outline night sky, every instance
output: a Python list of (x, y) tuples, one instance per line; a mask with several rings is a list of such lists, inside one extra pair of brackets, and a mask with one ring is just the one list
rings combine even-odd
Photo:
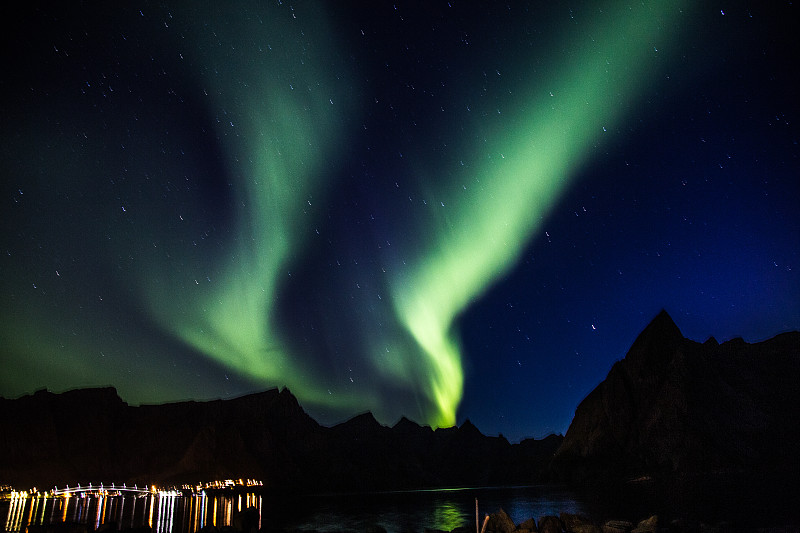
[(797, 7), (788, 2), (379, 2), (31, 2), (20, 4), (21, 16), (4, 17), (1, 103), (0, 395), (13, 398), (43, 388), (56, 391), (112, 384), (129, 404), (230, 397), (286, 385), (315, 419), (329, 425), (368, 410), (389, 426), (404, 415), (420, 423), (446, 427), (470, 419), (483, 433), (518, 439), (565, 432), (577, 405), (624, 355), (637, 335), (663, 307), (689, 339), (760, 341), (800, 326), (800, 139), (797, 77)]

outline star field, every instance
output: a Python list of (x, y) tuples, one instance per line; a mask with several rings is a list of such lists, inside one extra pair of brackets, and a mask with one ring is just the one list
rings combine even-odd
[(0, 395), (11, 398), (45, 387), (54, 390), (112, 384), (130, 404), (227, 397), (287, 385), (313, 417), (330, 424), (370, 409), (386, 425), (404, 416), (436, 427), (472, 420), (483, 432), (517, 439), (565, 432), (577, 404), (624, 354), (640, 330), (664, 307), (688, 338), (757, 341), (800, 326), (798, 113), (792, 71), (798, 59), (791, 24), (797, 14), (793, 4), (651, 2), (464, 5), (457, 2), (360, 5), (275, 1), (222, 6), (192, 2), (132, 5), (28, 6), (20, 20), (6, 23), (2, 82), (2, 234), (0, 264)]

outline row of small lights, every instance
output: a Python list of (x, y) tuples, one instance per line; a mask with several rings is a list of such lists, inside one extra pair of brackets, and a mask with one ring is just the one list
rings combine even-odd
[[(161, 496), (178, 496), (182, 494), (181, 490), (188, 490), (194, 493), (201, 493), (207, 489), (221, 489), (237, 487), (259, 487), (263, 486), (263, 481), (252, 479), (241, 479), (235, 480), (229, 479), (223, 481), (217, 480), (198, 484), (194, 486), (186, 484), (182, 485), (180, 490), (174, 488), (170, 489), (160, 489), (153, 485), (150, 487), (149, 492)], [(2, 485), (0, 488), (0, 496), (4, 499), (16, 499), (36, 496), (37, 497), (60, 496), (56, 494), (57, 487), (50, 491), (40, 492), (38, 488), (34, 487), (26, 491), (17, 491), (12, 487), (8, 485)], [(125, 483), (120, 488), (113, 484), (109, 487), (104, 487), (102, 483), (99, 487), (93, 487), (91, 482), (86, 489), (101, 495), (106, 495), (119, 489), (129, 489)], [(133, 489), (138, 489), (138, 485), (134, 485)], [(80, 483), (76, 489), (81, 489)], [(69, 492), (63, 495), (69, 497)]]

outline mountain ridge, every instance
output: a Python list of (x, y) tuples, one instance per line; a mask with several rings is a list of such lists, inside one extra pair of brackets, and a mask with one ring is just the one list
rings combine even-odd
[(0, 482), (23, 486), (104, 482), (172, 484), (222, 478), (261, 478), (268, 489), (300, 492), (385, 490), (540, 483), (554, 480), (581, 481), (591, 478), (631, 478), (766, 469), (800, 472), (793, 446), (800, 438), (800, 392), (789, 377), (800, 375), (800, 332), (787, 332), (753, 345), (736, 338), (720, 344), (711, 336), (703, 344), (685, 338), (667, 312), (662, 310), (640, 333), (623, 359), (613, 364), (606, 378), (580, 402), (565, 436), (555, 435), (511, 444), (502, 436), (486, 436), (468, 419), (459, 427), (433, 429), (402, 417), (392, 426), (381, 425), (368, 410), (329, 428), (311, 418), (288, 389), (275, 388), (227, 400), (189, 401), (130, 407), (112, 387), (78, 389), (57, 394), (42, 390), (16, 399), (0, 399)]
[[(527, 482), (543, 479), (547, 456), (524, 471), (514, 472), (515, 447), (502, 437), (486, 437), (468, 420), (460, 427), (433, 429), (403, 417), (392, 427), (380, 424), (371, 412), (364, 412), (334, 426), (325, 428), (308, 415), (288, 389), (275, 388), (227, 400), (189, 401), (133, 406), (126, 403), (112, 386), (53, 393), (43, 389), (16, 399), (0, 398), (0, 426), (6, 429), (0, 440), (0, 480), (20, 486), (43, 486), (103, 480), (144, 484), (173, 484), (223, 478), (263, 478), (268, 488), (299, 491), (418, 488), (502, 482), (508, 477)], [(560, 436), (550, 436), (546, 446), (538, 448), (551, 455)]]

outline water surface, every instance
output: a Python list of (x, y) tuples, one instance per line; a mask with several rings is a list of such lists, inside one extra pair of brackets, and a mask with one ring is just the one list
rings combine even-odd
[(537, 519), (544, 515), (557, 515), (561, 512), (584, 513), (588, 508), (575, 494), (561, 487), (543, 485), (528, 487), (442, 489), (438, 490), (300, 496), (292, 497), (261, 494), (256, 492), (224, 493), (197, 495), (162, 494), (132, 495), (91, 495), (60, 497), (29, 496), (0, 502), (0, 519), (5, 518), (3, 531), (24, 533), (28, 527), (64, 523), (84, 524), (90, 531), (107, 524), (120, 530), (148, 526), (156, 533), (194, 533), (206, 526), (238, 526), (237, 517), (248, 507), (259, 509), (260, 527), (266, 530), (314, 530), (324, 533), (337, 531), (362, 533), (372, 526), (381, 526), (389, 533), (422, 532), (426, 529), (451, 530), (462, 526), (475, 527), (477, 498), (481, 522), (484, 515), (504, 509), (517, 524), (532, 517)]
[(480, 521), (487, 514), (496, 512), (501, 508), (506, 511), (517, 524), (531, 517), (537, 518), (546, 515), (557, 515), (561, 512), (586, 513), (587, 507), (577, 495), (563, 488), (549, 485), (527, 487), (479, 488), (468, 488), (362, 494), (324, 495), (305, 497), (293, 504), (285, 504), (272, 515), (267, 509), (261, 518), (266, 528), (315, 530), (324, 533), (338, 531), (365, 531), (369, 526), (376, 525), (383, 527), (389, 533), (412, 532), (422, 532), (426, 529), (435, 529), (449, 531), (462, 526), (474, 528), (476, 520), (476, 498), (478, 502)]

